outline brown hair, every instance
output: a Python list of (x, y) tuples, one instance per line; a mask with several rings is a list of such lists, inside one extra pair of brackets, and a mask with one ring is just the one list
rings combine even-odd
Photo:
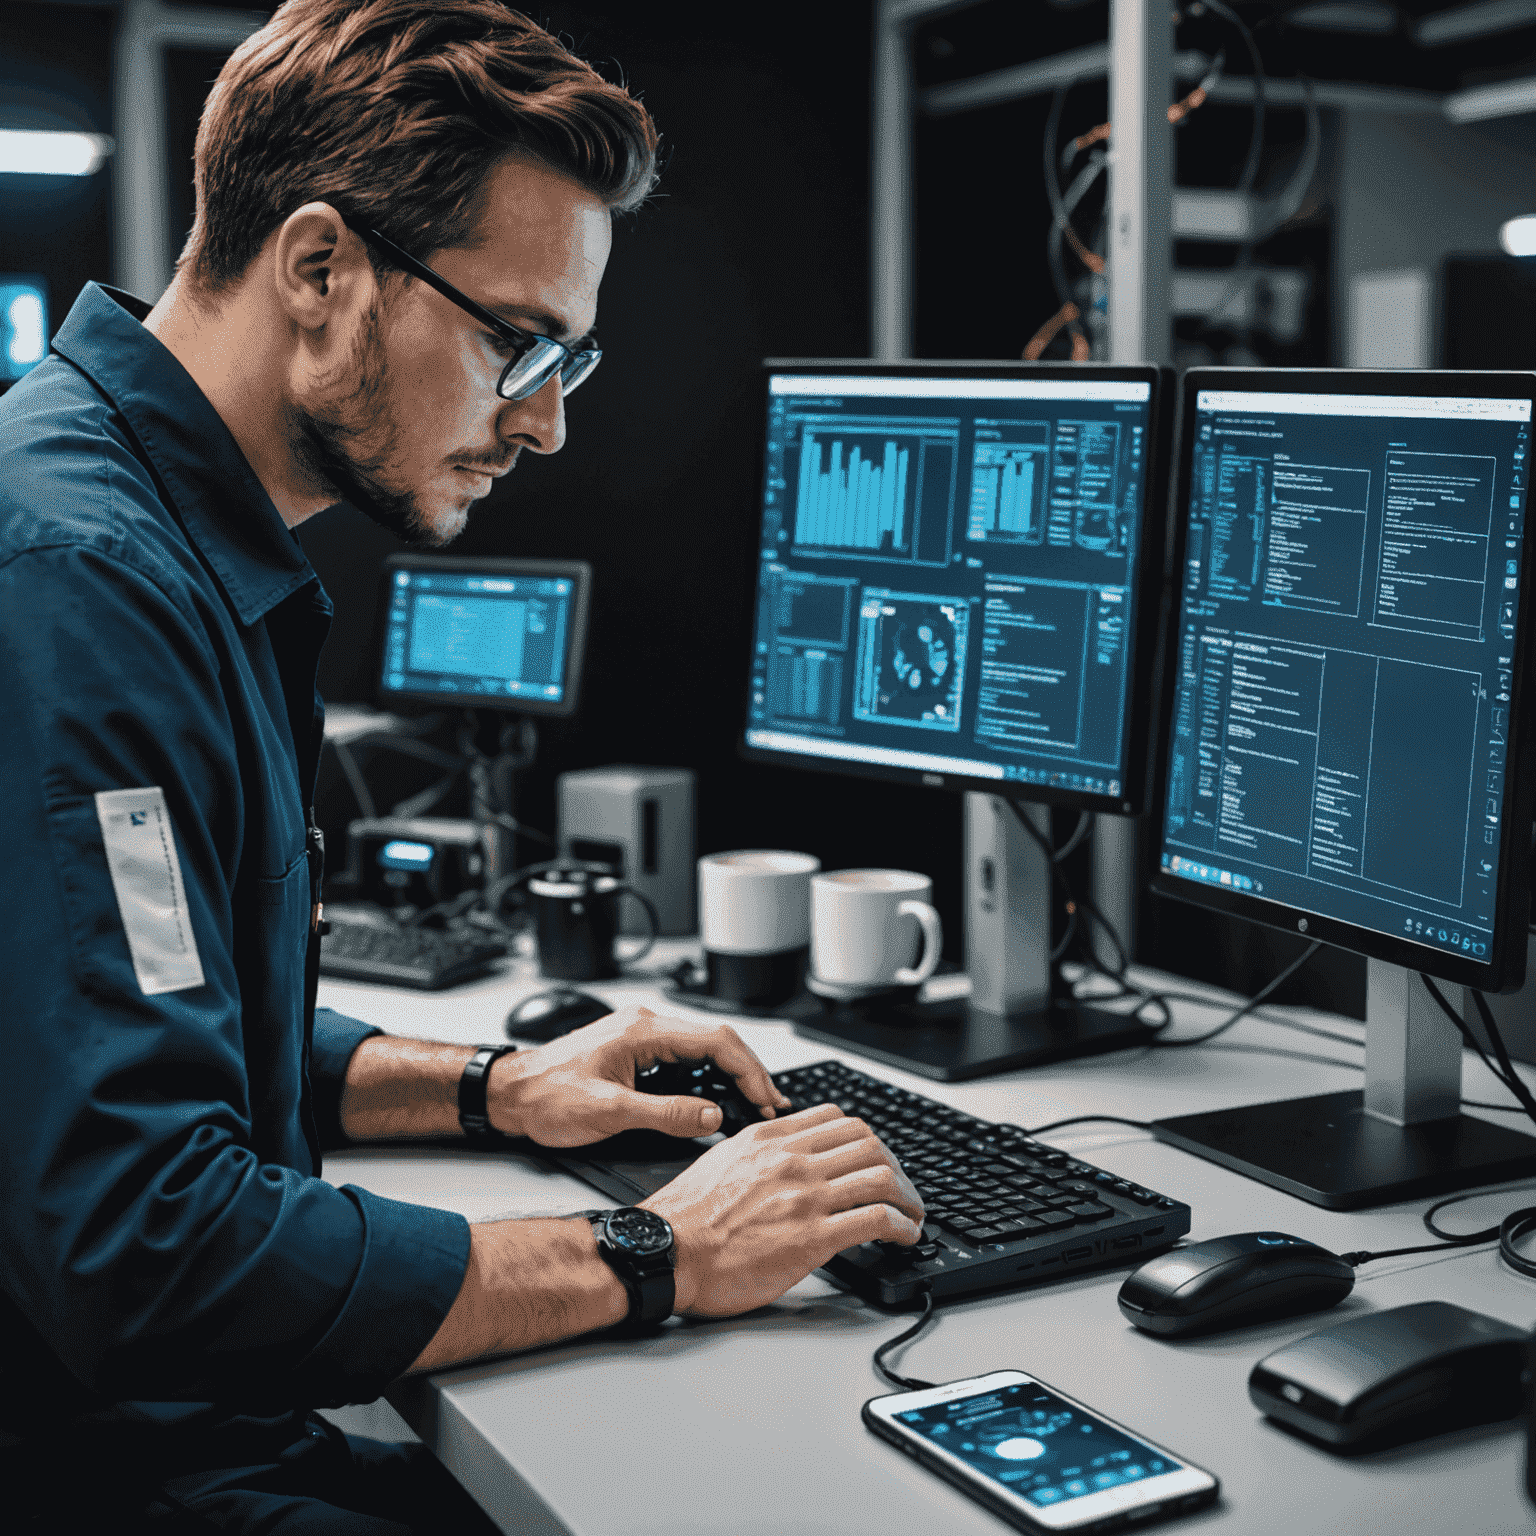
[(575, 180), (617, 213), (637, 208), (655, 184), (658, 135), (647, 110), (628, 91), (607, 81), (548, 32), (498, 0), (290, 0), (227, 60), (204, 107), (195, 148), (196, 217), (177, 269), (205, 291), (217, 291), (242, 276), (274, 228), (305, 202), (323, 201), (379, 230), (419, 257), (473, 240), (483, 180), (491, 165), (512, 149), (529, 153)]

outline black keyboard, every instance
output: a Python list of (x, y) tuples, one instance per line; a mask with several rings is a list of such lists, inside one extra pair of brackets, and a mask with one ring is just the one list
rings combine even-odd
[(504, 945), (483, 936), (422, 928), (384, 927), (357, 921), (333, 922), (321, 942), (320, 972), (329, 977), (436, 991), (482, 975), (507, 954)]
[[(927, 1287), (940, 1299), (1034, 1284), (1101, 1265), (1130, 1261), (1167, 1247), (1190, 1230), (1190, 1207), (1032, 1139), (1020, 1127), (984, 1121), (830, 1060), (773, 1075), (773, 1081), (798, 1110), (829, 1101), (870, 1124), (896, 1156), (925, 1201), (924, 1240), (914, 1246), (872, 1243), (838, 1253), (824, 1268), (841, 1284), (881, 1306), (910, 1307)], [(671, 1182), (704, 1152), (706, 1143), (633, 1130), (585, 1148), (537, 1149), (538, 1154), (623, 1204), (634, 1204)]]
[(1067, 1272), (1126, 1260), (1166, 1247), (1191, 1229), (1190, 1207), (1032, 1139), (1022, 1128), (976, 1118), (833, 1061), (775, 1074), (773, 1080), (798, 1110), (830, 1101), (867, 1122), (897, 1157), (926, 1204), (924, 1239), (918, 1245), (870, 1244), (840, 1253), (825, 1267), (858, 1294), (888, 1306), (910, 1305), (927, 1285), (940, 1298), (1045, 1281)]

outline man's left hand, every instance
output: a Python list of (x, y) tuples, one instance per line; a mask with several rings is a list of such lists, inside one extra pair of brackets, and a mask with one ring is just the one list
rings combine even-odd
[(640, 1008), (621, 1010), (547, 1044), (506, 1055), (494, 1064), (486, 1086), (489, 1117), (495, 1129), (552, 1147), (584, 1146), (630, 1129), (653, 1129), (678, 1137), (707, 1136), (720, 1128), (721, 1111), (700, 1098), (649, 1094), (635, 1090), (635, 1074), (657, 1062), (710, 1058), (734, 1078), (742, 1093), (769, 1119), (788, 1105), (755, 1055), (729, 1025), (689, 1021)]

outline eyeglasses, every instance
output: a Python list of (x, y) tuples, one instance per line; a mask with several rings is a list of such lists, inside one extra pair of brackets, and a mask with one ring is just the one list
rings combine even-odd
[(498, 397), (516, 402), (533, 396), (559, 374), (564, 394), (569, 395), (589, 376), (603, 355), (590, 334), (585, 340), (588, 344), (576, 351), (551, 338), (512, 325), (492, 313), (379, 232), (345, 218), (346, 225), (405, 272), (420, 279), (479, 321), (512, 349), (512, 355), (500, 374), (496, 388)]

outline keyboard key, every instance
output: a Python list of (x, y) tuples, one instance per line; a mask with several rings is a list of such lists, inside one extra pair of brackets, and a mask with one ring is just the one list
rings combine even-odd
[(1022, 1217), (1004, 1224), (1002, 1228), (1003, 1240), (1017, 1239), (1047, 1230), (1043, 1223), (1030, 1217)]
[(1115, 1213), (1110, 1208), (1096, 1202), (1084, 1202), (1064, 1208), (1071, 1214), (1083, 1221), (1095, 1221), (1110, 1217)]
[(973, 1243), (995, 1242), (1001, 1240), (1004, 1232), (1000, 1228), (988, 1226), (989, 1227), (973, 1228), (967, 1235)]
[(1034, 1219), (1038, 1220), (1043, 1226), (1051, 1230), (1055, 1230), (1072, 1225), (1076, 1218), (1066, 1210), (1056, 1209), (1051, 1209), (1039, 1213)]

